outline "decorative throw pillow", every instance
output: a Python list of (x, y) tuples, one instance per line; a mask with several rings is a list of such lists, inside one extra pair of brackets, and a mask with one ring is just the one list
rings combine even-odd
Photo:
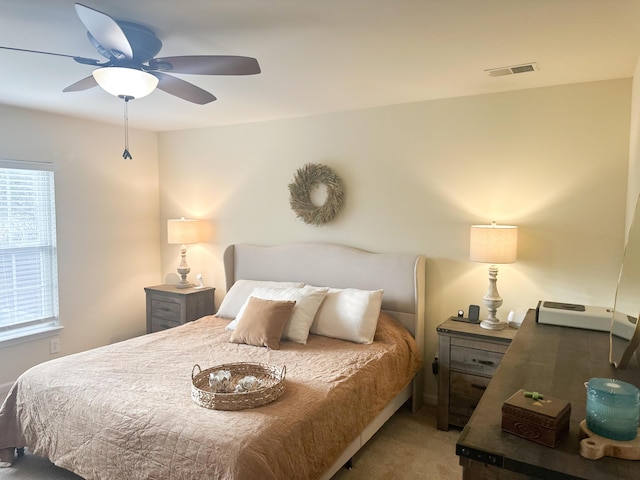
[(330, 288), (324, 300), (317, 313), (310, 329), (310, 333), (359, 343), (368, 344), (372, 343), (376, 330), (381, 307), (383, 291), (379, 290), (372, 291), (353, 289), (336, 289)]
[(225, 296), (216, 314), (217, 317), (227, 318), (232, 319), (236, 318), (241, 308), (245, 303), (255, 288), (264, 287), (277, 287), (282, 288), (289, 287), (303, 287), (305, 283), (297, 282), (288, 282), (262, 281), (239, 279), (234, 283)]
[[(296, 304), (293, 309), (292, 315), (283, 332), (282, 339), (286, 339), (296, 343), (306, 344), (310, 328), (316, 313), (327, 293), (328, 288), (306, 286), (301, 288), (272, 288), (266, 287), (256, 288), (250, 296), (270, 300), (295, 300)], [(235, 320), (229, 323), (225, 328), (228, 330), (234, 330), (237, 324), (242, 318), (247, 304), (245, 303)]]
[(235, 343), (241, 343), (258, 346), (265, 346), (274, 350), (280, 348), (279, 343), (283, 331), (292, 314), (293, 309), (295, 305), (296, 301), (282, 301), (266, 300), (254, 297), (250, 297), (247, 302), (247, 306), (242, 317), (238, 323), (230, 338), (230, 342)]

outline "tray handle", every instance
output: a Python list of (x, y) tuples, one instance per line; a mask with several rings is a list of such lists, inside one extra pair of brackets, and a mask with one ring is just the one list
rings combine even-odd
[[(195, 364), (192, 370), (192, 381), (196, 375), (200, 373), (201, 373), (202, 369), (201, 368), (198, 364)], [(197, 366), (198, 370), (197, 374), (195, 371), (195, 370)]]

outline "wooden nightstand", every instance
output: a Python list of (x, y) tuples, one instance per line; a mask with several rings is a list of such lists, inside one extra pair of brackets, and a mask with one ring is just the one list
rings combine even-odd
[(210, 287), (178, 289), (173, 285), (159, 285), (145, 288), (146, 296), (147, 334), (174, 327), (207, 315), (215, 314), (215, 307), (214, 298), (215, 288)]
[(469, 419), (488, 385), (510, 343), (517, 333), (516, 329), (508, 327), (502, 330), (485, 330), (478, 324), (456, 321), (452, 317), (437, 327), (439, 338), (439, 353), (438, 372), (439, 376), (437, 429), (447, 431), (450, 425), (464, 427)]

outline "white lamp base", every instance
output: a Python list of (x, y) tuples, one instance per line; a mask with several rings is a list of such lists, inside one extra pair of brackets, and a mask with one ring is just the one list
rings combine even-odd
[(483, 302), (488, 310), (488, 316), (480, 323), (480, 327), (491, 330), (500, 330), (505, 328), (506, 323), (500, 321), (497, 317), (497, 309), (502, 305), (503, 301), (498, 292), (497, 287), (497, 279), (498, 269), (495, 265), (489, 266), (489, 287), (487, 292), (483, 298)]
[(184, 282), (184, 283), (181, 281), (176, 284), (176, 288), (181, 289), (187, 288), (191, 288), (195, 286), (195, 284), (188, 282)]
[(507, 323), (501, 322), (498, 320), (494, 322), (487, 319), (486, 319), (482, 321), (481, 320), (480, 326), (483, 328), (491, 330), (501, 330), (505, 328), (506, 324)]
[(179, 289), (190, 288), (195, 285), (187, 281), (187, 276), (190, 272), (190, 268), (187, 263), (186, 258), (186, 246), (182, 244), (181, 249), (181, 261), (178, 267), (177, 271), (180, 275), (181, 279), (175, 286)]

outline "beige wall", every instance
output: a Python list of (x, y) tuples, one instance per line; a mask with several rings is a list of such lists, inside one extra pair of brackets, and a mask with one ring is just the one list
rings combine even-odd
[[(205, 283), (216, 287), (218, 303), (225, 292), (221, 258), (224, 248), (232, 243), (272, 244), (295, 241), (316, 241), (342, 243), (373, 251), (422, 253), (427, 256), (427, 362), (434, 357), (437, 344), (436, 325), (470, 304), (480, 304), (487, 287), (487, 266), (468, 261), (469, 224), (478, 223), (508, 223), (520, 226), (519, 262), (500, 267), (498, 286), (505, 303), (500, 311), (502, 319), (515, 307), (534, 307), (539, 299), (612, 306), (623, 246), (629, 148), (631, 81), (627, 79), (434, 101), (304, 118), (159, 134), (160, 222), (182, 216), (209, 219), (214, 234), (209, 242), (191, 247), (188, 256), (193, 275), (203, 272)], [(335, 222), (316, 228), (297, 220), (288, 205), (288, 185), (296, 169), (311, 161), (331, 166), (346, 183), (346, 205)], [(175, 272), (178, 262), (178, 245), (167, 245), (165, 226), (161, 226), (162, 276)], [(436, 393), (435, 380), (427, 368), (427, 395), (434, 402)]]
[[(608, 306), (612, 303), (624, 239), (625, 206), (640, 189), (638, 139), (640, 102), (637, 74), (632, 97), (632, 80), (618, 80), (403, 105), (305, 118), (160, 134), (131, 130), (132, 161), (121, 160), (122, 128), (0, 105), (0, 158), (55, 162), (61, 167), (56, 175), (60, 282), (61, 356), (144, 333), (144, 286), (158, 283), (178, 265), (178, 246), (166, 245), (165, 219), (183, 215), (211, 220), (212, 239), (188, 251), (193, 274), (203, 272), (206, 283), (217, 287), (218, 303), (225, 292), (220, 254), (228, 244), (242, 242), (269, 244), (294, 241), (322, 241), (348, 244), (368, 250), (421, 253), (427, 255), (427, 361), (436, 353), (435, 327), (449, 315), (480, 301), (487, 285), (487, 266), (468, 261), (468, 225), (492, 220), (520, 225), (519, 262), (501, 267), (498, 285), (505, 302), (500, 312), (504, 319), (511, 308), (533, 307), (540, 298)], [(335, 169), (346, 183), (347, 196), (344, 210), (334, 222), (319, 228), (304, 224), (289, 210), (287, 186), (297, 168), (308, 162), (324, 163)], [(48, 339), (0, 348), (0, 394), (28, 367), (51, 358)], [(427, 370), (429, 399), (435, 399), (435, 381)]]
[(143, 286), (160, 282), (160, 240), (158, 194), (157, 134), (134, 130), (129, 133), (134, 161), (126, 161), (121, 158), (123, 137), (122, 127), (107, 125), (0, 105), (0, 157), (8, 159), (53, 162), (60, 166), (55, 178), (57, 218), (60, 316), (63, 329), (59, 335), (61, 352), (57, 355), (49, 355), (49, 338), (0, 348), (0, 398), (20, 373), (39, 362), (139, 335), (145, 333), (145, 300)]
[(630, 145), (629, 164), (626, 227), (627, 231), (629, 230), (640, 192), (640, 60), (637, 65), (633, 81), (631, 112)]
[[(166, 245), (165, 220), (183, 215), (211, 220), (212, 240), (188, 251), (193, 274), (203, 272), (206, 283), (217, 287), (218, 303), (225, 292), (220, 254), (229, 243), (244, 242), (271, 244), (293, 241), (321, 241), (343, 243), (374, 251), (413, 252), (427, 255), (427, 361), (436, 353), (436, 325), (461, 308), (480, 303), (487, 284), (487, 266), (468, 262), (468, 225), (492, 220), (520, 225), (519, 263), (501, 267), (498, 285), (505, 302), (501, 310), (503, 319), (511, 308), (533, 306), (540, 298), (609, 306), (612, 302), (623, 244), (628, 165), (630, 196), (637, 183), (638, 156), (633, 134), (629, 156), (629, 131), (638, 130), (636, 119), (630, 128), (631, 80), (620, 80), (444, 100), (287, 120), (169, 133), (130, 132), (134, 162), (121, 160), (122, 130), (118, 127), (9, 107), (0, 107), (0, 157), (21, 160), (55, 161), (61, 167), (56, 176), (58, 218), (61, 322), (65, 327), (60, 336), (62, 354), (68, 354), (144, 333), (144, 286), (156, 283), (178, 266), (178, 247)], [(346, 207), (335, 221), (324, 227), (311, 227), (297, 220), (289, 208), (287, 187), (296, 169), (309, 161), (331, 165), (344, 179), (347, 191)], [(7, 387), (20, 373), (32, 365), (51, 358), (48, 339), (0, 349), (0, 390)], [(435, 382), (427, 371), (428, 394), (435, 399)], [(638, 110), (637, 89), (635, 85), (633, 105)]]

